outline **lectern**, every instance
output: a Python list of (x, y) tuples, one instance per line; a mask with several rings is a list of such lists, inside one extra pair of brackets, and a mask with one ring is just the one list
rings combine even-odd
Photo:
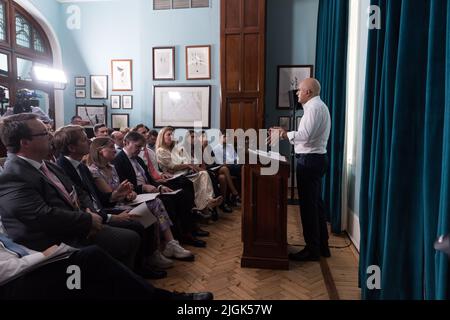
[(287, 246), (287, 210), (288, 180), (290, 172), (290, 168), (288, 162), (280, 161), (278, 174), (270, 176), (261, 174), (261, 164), (247, 164), (243, 166), (242, 177), (242, 239), (244, 246), (243, 254), (241, 260), (241, 266), (251, 268), (276, 269), (281, 269), (285, 270), (289, 269), (289, 264)]

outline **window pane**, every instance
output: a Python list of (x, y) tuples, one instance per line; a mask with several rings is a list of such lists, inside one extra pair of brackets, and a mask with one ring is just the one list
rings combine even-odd
[(32, 81), (32, 72), (33, 62), (29, 60), (20, 58), (17, 58), (17, 79), (20, 80), (28, 81)]
[(194, 8), (209, 7), (209, 0), (192, 0), (191, 7)]
[(42, 39), (37, 31), (33, 29), (34, 39), (34, 50), (35, 50), (41, 53), (44, 53), (45, 51)]
[(1, 111), (0, 113), (3, 115), (6, 111), (7, 107), (9, 107), (9, 90), (7, 87), (1, 86), (0, 87), (0, 105)]
[(0, 53), (0, 76), (8, 76), (9, 71), (8, 62), (8, 57), (6, 54)]
[(190, 6), (189, 0), (173, 0), (172, 7), (174, 9), (187, 8), (191, 7)]
[(30, 26), (26, 20), (25, 19), (25, 18), (18, 14), (16, 14), (16, 41), (17, 45), (24, 46), (22, 47), (30, 48)]
[(0, 40), (6, 40), (6, 36), (5, 21), (6, 23), (5, 14), (5, 10), (4, 6), (5, 6), (3, 2), (0, 2)]
[(171, 0), (154, 0), (153, 5), (154, 5), (153, 9), (156, 10), (162, 10), (171, 9)]

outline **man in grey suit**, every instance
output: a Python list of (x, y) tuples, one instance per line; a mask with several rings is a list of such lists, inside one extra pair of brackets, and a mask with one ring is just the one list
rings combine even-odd
[(53, 245), (63, 242), (75, 247), (81, 247), (92, 244), (96, 244), (129, 267), (133, 268), (136, 253), (140, 239), (137, 233), (131, 230), (111, 227), (102, 224), (102, 218), (89, 210), (83, 211), (79, 209), (77, 195), (70, 181), (64, 174), (60, 168), (48, 161), (44, 161), (50, 153), (50, 145), (49, 134), (44, 124), (34, 114), (25, 113), (3, 118), (0, 124), (0, 134), (2, 141), (10, 153), (14, 154), (6, 169), (0, 176), (0, 215), (8, 236), (16, 242), (34, 250), (41, 251)]

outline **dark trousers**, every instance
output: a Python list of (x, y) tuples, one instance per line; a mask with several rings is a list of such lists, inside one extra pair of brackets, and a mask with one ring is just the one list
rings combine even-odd
[(326, 212), (324, 203), (322, 199), (322, 179), (326, 172), (328, 165), (328, 158), (326, 154), (302, 154), (297, 156), (297, 181), (301, 218), (303, 229), (303, 233), (306, 244), (306, 248), (314, 255), (320, 255), (320, 248), (328, 248), (328, 231), (326, 221)]
[[(51, 263), (38, 268), (12, 281), (0, 286), (0, 299), (170, 299), (173, 294), (165, 290), (157, 289), (135, 274), (100, 248), (95, 246), (89, 246), (74, 253), (67, 259)], [(80, 268), (81, 290), (69, 290), (66, 283), (71, 274), (66, 274), (67, 266), (75, 265)]]
[(163, 193), (160, 197), (174, 224), (174, 228), (172, 230), (174, 234), (175, 238), (179, 238), (186, 234), (190, 234), (195, 228), (195, 217), (192, 212), (194, 205), (195, 194), (192, 182), (188, 179), (184, 177), (178, 177), (180, 178), (173, 179), (163, 184), (173, 190), (182, 189), (182, 191), (175, 195), (165, 196)]

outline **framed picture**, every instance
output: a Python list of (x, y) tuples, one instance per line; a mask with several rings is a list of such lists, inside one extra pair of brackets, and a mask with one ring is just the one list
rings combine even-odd
[(277, 97), (277, 109), (286, 109), (290, 108), (289, 92), (293, 90), (297, 90), (300, 82), (307, 78), (313, 77), (313, 65), (282, 65), (278, 67)]
[(210, 54), (211, 48), (210, 44), (205, 46), (186, 46), (186, 79), (190, 80), (211, 79), (211, 67), (210, 63), (211, 61)]
[(121, 99), (120, 95), (111, 95), (111, 109), (120, 109), (121, 105)]
[(122, 108), (125, 109), (132, 109), (133, 107), (133, 96), (131, 95), (123, 95), (122, 98)]
[(280, 116), (279, 119), (279, 127), (280, 127), (288, 131), (290, 131), (290, 123), (291, 118), (289, 117), (284, 116)]
[(78, 87), (85, 87), (86, 85), (86, 77), (75, 77), (75, 86)]
[(111, 114), (111, 126), (113, 129), (117, 129), (128, 128), (129, 126), (129, 114)]
[(122, 60), (112, 60), (111, 63), (112, 87), (112, 91), (132, 91), (132, 59), (124, 59)]
[(82, 88), (84, 89), (76, 89), (75, 92), (75, 97), (78, 98), (86, 98), (86, 89)]
[(153, 47), (153, 80), (175, 80), (175, 47)]
[(91, 99), (108, 99), (108, 76), (104, 75), (91, 75), (90, 77), (91, 95)]
[(167, 126), (171, 126), (177, 128), (193, 128), (195, 127), (210, 128), (211, 88), (210, 84), (202, 86), (154, 86), (154, 90), (153, 94), (154, 98), (154, 119), (153, 126), (159, 128)]
[(102, 123), (107, 124), (106, 119), (107, 121), (107, 109), (106, 105), (77, 105), (76, 114), (76, 115), (89, 122), (92, 127), (96, 124)]

